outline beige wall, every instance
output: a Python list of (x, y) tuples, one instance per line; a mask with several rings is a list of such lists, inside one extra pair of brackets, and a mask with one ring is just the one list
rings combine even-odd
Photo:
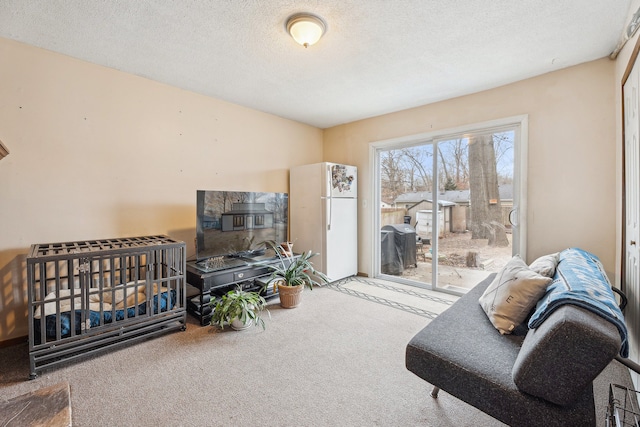
[(528, 152), (528, 233), (527, 258), (531, 260), (538, 256), (573, 246), (586, 249), (600, 257), (607, 271), (614, 272), (616, 253), (615, 237), (616, 215), (616, 135), (615, 96), (612, 86), (616, 62), (602, 59), (487, 91), (336, 127), (325, 131), (324, 146), (325, 158), (357, 165), (361, 177), (359, 191), (359, 271), (371, 275), (372, 221), (372, 191), (370, 179), (369, 143), (525, 114), (529, 117)]
[(195, 201), (197, 189), (230, 189), (248, 191), (288, 191), (288, 171), (291, 166), (322, 161), (322, 130), (99, 66), (0, 38), (0, 137), (11, 153), (0, 161), (0, 341), (27, 335), (26, 287), (24, 257), (30, 245), (36, 243), (155, 234), (166, 234), (187, 241), (189, 255), (193, 254), (195, 231)]
[(371, 274), (371, 199), (369, 143), (377, 141), (525, 114), (529, 115), (528, 192), (528, 259), (573, 245), (596, 253), (610, 272), (617, 270), (616, 209), (620, 204), (618, 139), (620, 119), (616, 113), (620, 62), (603, 59), (484, 92), (328, 129), (324, 131), (280, 118), (0, 38), (0, 57), (3, 63), (0, 85), (0, 138), (12, 153), (0, 162), (0, 341), (27, 335), (24, 255), (31, 243), (163, 233), (188, 241), (188, 253), (192, 255), (195, 221), (195, 190), (223, 188), (264, 191), (288, 191), (288, 170), (291, 166), (324, 160), (358, 165), (360, 174), (359, 271)]

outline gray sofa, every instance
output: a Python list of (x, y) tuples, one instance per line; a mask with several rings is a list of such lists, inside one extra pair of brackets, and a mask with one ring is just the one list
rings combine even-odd
[[(569, 304), (556, 309), (536, 329), (528, 329), (525, 323), (514, 330), (512, 334), (500, 335), (477, 301), (494, 279), (495, 273), (480, 283), (430, 323), (409, 342), (406, 349), (406, 368), (434, 386), (472, 405), (500, 421), (513, 426), (594, 426), (596, 422), (592, 382), (620, 351), (622, 339), (616, 326), (593, 312), (578, 306)], [(596, 414), (600, 420), (604, 414)]]

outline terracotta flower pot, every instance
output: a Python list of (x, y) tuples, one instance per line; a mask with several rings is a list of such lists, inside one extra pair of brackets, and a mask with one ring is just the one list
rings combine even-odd
[(293, 286), (289, 286), (278, 284), (277, 286), (278, 292), (280, 299), (280, 303), (281, 307), (286, 308), (294, 308), (298, 306), (301, 302), (302, 292), (305, 286), (301, 285)]

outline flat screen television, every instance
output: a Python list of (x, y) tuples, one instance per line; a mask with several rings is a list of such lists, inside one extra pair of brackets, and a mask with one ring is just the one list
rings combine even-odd
[(197, 265), (205, 271), (211, 271), (245, 264), (244, 260), (265, 256), (265, 241), (270, 240), (278, 243), (288, 241), (288, 194), (271, 192), (250, 192), (207, 190), (197, 190), (196, 234), (196, 251)]

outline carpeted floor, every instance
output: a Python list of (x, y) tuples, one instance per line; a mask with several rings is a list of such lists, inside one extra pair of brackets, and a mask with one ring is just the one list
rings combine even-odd
[[(266, 330), (255, 328), (242, 332), (202, 327), (190, 315), (187, 331), (173, 333), (42, 373), (36, 380), (29, 381), (28, 353), (26, 344), (0, 349), (0, 394), (7, 399), (64, 381), (70, 384), (73, 426), (113, 425), (124, 426), (225, 426), (229, 425), (254, 426), (500, 426), (495, 420), (445, 393), (435, 400), (428, 396), (431, 386), (406, 370), (403, 362), (406, 343), (436, 315), (448, 307), (455, 296), (360, 278), (304, 292), (302, 306), (289, 310), (280, 308), (276, 299), (269, 304), (271, 318), (266, 318)], [(606, 399), (606, 384), (598, 385)], [(598, 410), (604, 411), (605, 400)]]

